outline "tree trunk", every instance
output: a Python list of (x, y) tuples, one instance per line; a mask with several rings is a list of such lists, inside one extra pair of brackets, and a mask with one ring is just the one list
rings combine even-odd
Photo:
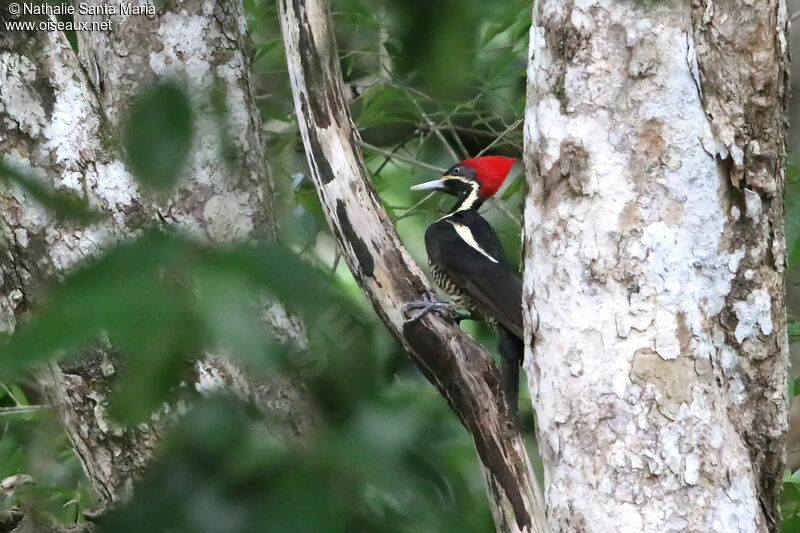
[[(42, 283), (62, 275), (79, 262), (146, 225), (172, 224), (215, 242), (276, 233), (270, 176), (263, 155), (260, 120), (249, 82), (251, 55), (241, 2), (185, 1), (171, 2), (155, 16), (113, 17), (112, 32), (80, 33), (80, 60), (60, 32), (8, 32), (0, 37), (0, 150), (6, 163), (29, 169), (50, 185), (88, 197), (91, 205), (108, 215), (104, 220), (86, 228), (55, 221), (21, 191), (0, 191), (0, 224), (5, 249), (0, 268), (0, 331), (13, 332), (19, 319), (32, 308)], [(114, 380), (115, 364), (110, 350), (100, 347), (79, 362), (68, 366), (47, 365), (35, 374), (46, 397), (56, 407), (85, 470), (103, 504), (123, 500), (129, 493), (132, 482), (148, 464), (165, 425), (171, 420), (169, 406), (153, 423), (122, 429), (105, 418), (106, 394)], [(130, 97), (141, 87), (161, 76), (174, 76), (186, 81), (196, 109), (195, 142), (192, 159), (172, 197), (159, 201), (143, 197), (119, 156), (116, 134)], [(198, 388), (226, 387), (252, 401), (283, 421), (282, 434), (300, 436), (308, 432), (307, 412), (302, 393), (293, 383), (279, 379), (267, 384), (250, 382), (237, 366), (224, 358), (210, 357), (198, 363)], [(266, 315), (277, 335), (302, 349), (308, 348), (304, 330), (278, 303), (269, 304)], [(213, 121), (212, 90), (221, 94), (229, 114), (225, 129)], [(224, 164), (222, 129), (227, 131), (238, 159), (233, 166)]]
[(554, 531), (764, 531), (775, 530), (786, 424), (787, 339), (783, 287), (784, 263), (783, 194), (787, 49), (785, 8), (782, 1), (746, 2), (610, 3), (590, 0), (578, 3), (543, 0), (534, 3), (528, 76), (525, 158), (529, 187), (525, 211), (524, 300), (527, 312), (538, 316), (538, 329), (528, 344), (526, 363), (545, 471), (548, 516)]
[(353, 125), (342, 87), (342, 79), (328, 4), (322, 0), (279, 0), (283, 35), (298, 120), (309, 165), (326, 216), (351, 271), (380, 318), (426, 377), (441, 393), (473, 438), (484, 470), (489, 498), (498, 531), (545, 532), (547, 528), (539, 492), (522, 439), (500, 391), (500, 376), (489, 354), (452, 323), (432, 313), (413, 325), (407, 323), (401, 309), (406, 302), (436, 297), (436, 293), (403, 246), (373, 187), (358, 146), (358, 133)]

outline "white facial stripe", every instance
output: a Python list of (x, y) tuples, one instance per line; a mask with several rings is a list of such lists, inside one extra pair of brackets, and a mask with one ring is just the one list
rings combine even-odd
[(457, 211), (460, 211), (472, 208), (478, 198), (478, 192), (479, 188), (476, 183), (472, 188), (471, 192), (469, 194), (461, 204)]
[(482, 254), (495, 263), (499, 261), (493, 257), (482, 248), (477, 242), (468, 226), (450, 221), (449, 221), (454, 227), (457, 233), (468, 245)]
[(445, 175), (442, 180), (458, 180), (470, 186), (471, 190), (469, 194), (456, 211), (460, 211), (472, 208), (475, 203), (478, 199), (480, 184), (473, 180), (451, 175)]
[(462, 177), (451, 175), (446, 175), (441, 178), (444, 180), (456, 180), (469, 184), (475, 183), (475, 182)]

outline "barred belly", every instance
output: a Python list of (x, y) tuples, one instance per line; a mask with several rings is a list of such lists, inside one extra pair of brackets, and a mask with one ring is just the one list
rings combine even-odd
[(490, 327), (495, 328), (497, 324), (495, 318), (488, 313), (465, 291), (455, 283), (446, 271), (433, 264), (430, 264), (431, 273), (434, 280), (437, 285), (450, 296), (452, 305), (456, 308), (468, 310), (471, 315), (471, 319), (486, 322)]

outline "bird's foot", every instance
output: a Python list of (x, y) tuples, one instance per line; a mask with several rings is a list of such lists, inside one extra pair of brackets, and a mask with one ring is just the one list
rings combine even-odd
[[(424, 297), (424, 300), (415, 302), (409, 302), (402, 306), (403, 315), (407, 317), (406, 323), (411, 324), (417, 322), (431, 312), (436, 312), (448, 319), (458, 322), (469, 317), (469, 315), (464, 315), (460, 313), (453, 307), (452, 303), (430, 299), (429, 297)], [(410, 315), (410, 311), (418, 311), (418, 313)]]

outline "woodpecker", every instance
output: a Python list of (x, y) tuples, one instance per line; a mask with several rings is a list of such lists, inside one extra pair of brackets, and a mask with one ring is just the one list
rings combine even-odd
[(456, 203), (448, 213), (428, 227), (425, 234), (425, 243), (432, 275), (437, 285), (451, 297), (451, 302), (411, 302), (403, 310), (422, 309), (410, 322), (416, 321), (429, 312), (456, 308), (468, 311), (471, 319), (485, 321), (497, 330), (504, 392), (511, 411), (516, 417), (519, 385), (519, 371), (523, 357), (523, 328), (521, 302), (522, 289), (520, 281), (508, 263), (500, 242), (493, 228), (478, 212), (478, 208), (500, 188), (515, 160), (500, 156), (485, 156), (464, 160), (448, 169), (440, 179), (412, 186), (411, 190), (434, 190), (456, 196)]

